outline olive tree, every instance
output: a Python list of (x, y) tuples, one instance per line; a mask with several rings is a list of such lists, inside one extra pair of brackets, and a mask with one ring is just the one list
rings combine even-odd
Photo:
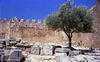
[(64, 4), (63, 4), (58, 12), (55, 13), (47, 17), (46, 22), (46, 24), (47, 26), (52, 28), (56, 30), (60, 30), (64, 31), (68, 38), (69, 42), (69, 46), (68, 46), (71, 50), (72, 48), (72, 41), (73, 33), (77, 33), (81, 32), (84, 33), (88, 33), (92, 31), (92, 17), (89, 11), (86, 9), (82, 7), (77, 7), (71, 6), (73, 5), (69, 2), (68, 2)]

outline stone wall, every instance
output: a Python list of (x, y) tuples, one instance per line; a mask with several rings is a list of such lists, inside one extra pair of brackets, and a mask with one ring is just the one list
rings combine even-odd
[[(50, 42), (53, 43), (51, 42), (57, 43), (64, 44), (68, 43), (68, 39), (65, 33), (62, 31), (59, 32), (51, 30), (44, 30), (46, 29), (40, 30), (41, 29), (36, 30), (32, 27), (21, 27), (20, 30), (21, 39), (25, 40), (26, 41), (32, 42), (33, 43), (37, 42), (46, 43)], [(73, 36), (72, 43), (77, 46), (83, 46), (88, 47), (92, 47), (93, 43), (93, 37), (92, 39), (93, 35), (92, 33), (83, 33), (85, 34), (81, 33), (74, 33)]]
[(93, 46), (96, 47), (100, 47), (100, 42), (99, 44), (100, 40), (100, 0), (96, 0), (96, 5), (95, 10), (93, 14), (94, 18), (94, 31), (95, 31), (93, 36), (94, 42)]
[[(58, 33), (58, 31), (54, 31), (51, 29), (50, 29), (46, 26), (41, 24), (35, 23), (31, 22), (33, 23), (21, 22), (20, 22), (15, 18), (11, 19), (10, 21), (6, 21), (5, 23), (0, 22), (1, 23), (0, 27), (2, 28), (0, 28), (2, 32), (0, 32), (1, 34), (4, 33), (6, 34), (4, 34), (6, 37), (6, 39), (10, 39), (13, 38), (18, 39), (22, 39), (22, 40), (34, 43), (36, 42), (47, 43), (49, 42), (54, 43), (52, 42), (57, 43), (64, 44), (68, 43), (68, 40), (66, 35), (63, 31), (59, 31)], [(91, 33), (83, 33), (85, 34), (81, 33), (74, 33), (73, 36), (73, 40), (72, 41), (74, 45), (81, 46), (91, 47), (93, 43), (93, 37), (92, 39), (93, 34)], [(5, 25), (5, 27), (2, 26)]]
[[(60, 31), (61, 32), (54, 31), (48, 28), (46, 28), (48, 27), (42, 24), (40, 24), (33, 22), (24, 22), (17, 20), (19, 19), (13, 18), (11, 20), (7, 21), (3, 22), (5, 21), (0, 20), (0, 34), (1, 34), (0, 36), (2, 36), (2, 33), (6, 33), (4, 34), (8, 40), (9, 38), (13, 37), (17, 39), (21, 39), (26, 41), (36, 43), (34, 42), (39, 42), (44, 43), (53, 42), (57, 43), (66, 44), (68, 40), (64, 32)], [(93, 15), (94, 20), (93, 23), (94, 33), (74, 33), (73, 37), (73, 41), (72, 39), (74, 45), (80, 46), (91, 47), (100, 47), (99, 41), (100, 43), (100, 37), (99, 39), (100, 35), (100, 11), (99, 13), (100, 9), (100, 1), (98, 0), (96, 1), (98, 1), (97, 4), (97, 5), (93, 11), (92, 15)]]
[(43, 42), (41, 43), (46, 42), (57, 42), (58, 43), (62, 41), (62, 37), (61, 39), (62, 36), (61, 33), (55, 31), (44, 29), (46, 28), (42, 29), (34, 29), (34, 27), (21, 27), (19, 31), (20, 31), (21, 38), (24, 40), (29, 41), (34, 43), (37, 42)]

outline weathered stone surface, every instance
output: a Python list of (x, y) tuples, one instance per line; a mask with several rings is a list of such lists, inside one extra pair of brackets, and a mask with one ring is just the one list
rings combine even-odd
[(56, 56), (46, 56), (34, 55), (30, 54), (32, 55), (28, 55), (28, 57), (27, 57), (25, 62), (56, 62), (55, 57)]
[(53, 46), (49, 45), (43, 45), (41, 48), (41, 55), (52, 55), (53, 54), (53, 50), (52, 52), (53, 49)]
[(59, 53), (55, 54), (56, 58), (56, 62), (71, 62), (70, 58), (68, 58), (70, 57), (65, 54), (67, 53)]
[(33, 45), (31, 48), (31, 54), (38, 55), (40, 54), (40, 49), (42, 49), (38, 46)]
[[(68, 40), (64, 32), (60, 31), (61, 32), (54, 31), (46, 26), (47, 25), (37, 23), (35, 22), (29, 22), (23, 21), (25, 22), (21, 21), (20, 21), (15, 17), (13, 18), (9, 21), (5, 21), (0, 19), (0, 39), (4, 38), (8, 39), (11, 38), (20, 39), (30, 42), (34, 43), (37, 42), (46, 43), (51, 42), (56, 43), (65, 44), (66, 40), (67, 42)], [(93, 33), (83, 33), (85, 34), (81, 33), (74, 33), (73, 37), (73, 41), (72, 39), (74, 45), (78, 46), (93, 47), (100, 47), (99, 40), (100, 42), (100, 37), (99, 39), (100, 35), (100, 1), (98, 0), (97, 0), (97, 4), (95, 8), (93, 10), (92, 14), (94, 19), (93, 24), (94, 24), (93, 27), (95, 32)]]
[(67, 48), (56, 48), (55, 53), (64, 53), (71, 52), (71, 50)]
[(94, 24), (94, 30), (95, 30), (94, 34), (93, 38), (94, 36), (94, 42), (93, 46), (96, 47), (100, 47), (100, 42), (99, 44), (100, 40), (100, 0), (96, 0), (96, 6), (94, 14), (95, 21)]
[[(4, 23), (0, 22), (1, 23), (0, 27), (1, 26), (2, 27), (3, 25), (2, 24), (6, 24), (8, 26), (3, 27), (3, 28), (4, 29), (0, 28), (2, 32), (1, 32), (0, 31), (1, 35), (0, 36), (7, 39), (11, 38), (20, 39), (30, 42), (35, 43), (35, 42), (48, 43), (50, 42), (55, 43), (65, 44), (68, 40), (64, 32), (60, 31), (61, 32), (54, 31), (50, 29), (48, 29), (45, 25), (34, 23), (20, 22), (15, 19), (10, 20), (12, 21), (7, 21)], [(90, 47), (92, 45), (93, 41), (93, 39), (91, 38), (93, 38), (91, 33), (86, 34), (78, 33), (79, 34), (74, 33), (73, 38), (73, 43), (79, 46), (86, 46)], [(6, 34), (3, 34), (1, 33), (5, 33)], [(90, 43), (91, 41), (91, 45)]]

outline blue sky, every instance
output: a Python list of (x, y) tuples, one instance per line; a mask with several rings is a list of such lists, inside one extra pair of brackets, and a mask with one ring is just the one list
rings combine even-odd
[[(47, 15), (48, 16), (49, 14), (53, 14), (51, 13), (58, 11), (60, 6), (65, 2), (67, 1), (65, 0), (0, 0), (0, 18), (11, 18), (15, 16), (19, 18), (30, 19), (34, 18), (35, 19), (45, 19)], [(87, 6), (89, 8), (93, 6), (94, 4), (95, 6), (95, 0), (74, 0), (73, 4), (76, 6)]]

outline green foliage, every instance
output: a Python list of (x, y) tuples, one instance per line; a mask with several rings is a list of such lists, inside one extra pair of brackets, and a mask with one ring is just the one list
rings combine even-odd
[(55, 30), (60, 28), (60, 24), (61, 22), (58, 17), (58, 14), (54, 14), (50, 16), (47, 18), (46, 24), (50, 27), (54, 29), (55, 29)]
[(58, 11), (58, 13), (53, 14), (49, 16), (46, 20), (46, 22), (47, 26), (48, 26), (56, 30), (59, 29), (65, 32), (69, 40), (69, 48), (72, 49), (74, 48), (71, 47), (72, 35), (74, 32), (80, 32), (87, 33), (88, 31), (88, 33), (92, 31), (92, 18), (90, 12), (84, 8), (80, 7), (73, 7), (70, 2), (68, 2), (63, 5), (62, 6), (60, 9), (60, 11)]
[(88, 12), (89, 11), (84, 8), (80, 7), (73, 7), (70, 2), (68, 2), (61, 7), (59, 12), (55, 14), (51, 15), (47, 18), (46, 23), (49, 27), (51, 27), (55, 29), (60, 29), (67, 33), (76, 32), (91, 32), (92, 30), (92, 19), (91, 14)]

